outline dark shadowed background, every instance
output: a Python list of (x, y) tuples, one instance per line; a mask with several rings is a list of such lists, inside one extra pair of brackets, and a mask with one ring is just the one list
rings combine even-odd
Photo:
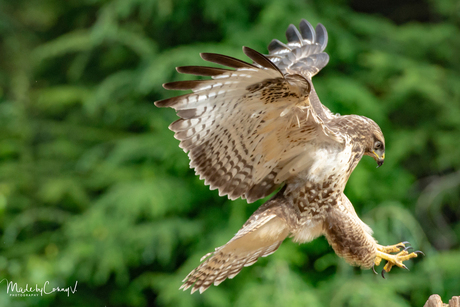
[[(293, 306), (422, 306), (430, 294), (439, 293), (445, 301), (460, 291), (460, 2), (454, 0), (410, 1), (324, 0), (181, 0), (17, 0), (0, 2), (0, 280), (0, 306)], [(175, 72), (174, 66), (203, 65), (199, 52), (222, 53), (243, 59), (242, 45), (267, 53), (266, 47), (273, 37), (285, 41), (284, 32), (290, 23), (298, 24), (302, 18), (325, 25), (329, 33), (330, 64), (313, 79), (321, 101), (335, 113), (364, 115), (375, 120), (385, 133), (387, 149), (385, 165), (377, 170), (373, 159), (365, 156), (347, 184), (346, 193), (362, 219), (372, 227), (379, 242), (385, 245), (407, 240), (427, 255), (407, 262), (410, 272), (395, 267), (385, 280), (368, 270), (355, 269), (336, 256), (323, 237), (299, 246), (288, 239), (276, 253), (243, 270), (238, 276), (199, 295), (177, 291), (184, 276), (199, 263), (200, 256), (227, 242), (262, 201), (249, 204), (242, 200), (230, 201), (209, 190), (188, 167), (188, 159), (167, 127), (176, 117), (173, 110), (156, 108), (152, 102), (179, 94), (162, 89), (161, 83), (188, 78)], [(74, 286), (78, 280), (77, 292), (16, 297), (7, 292), (7, 280), (21, 287), (49, 284), (49, 288)]]

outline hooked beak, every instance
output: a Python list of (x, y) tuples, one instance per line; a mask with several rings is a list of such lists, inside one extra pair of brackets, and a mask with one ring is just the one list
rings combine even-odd
[(384, 153), (380, 156), (374, 151), (371, 152), (374, 154), (376, 162), (377, 162), (377, 168), (378, 168), (383, 165), (385, 157), (385, 153)]

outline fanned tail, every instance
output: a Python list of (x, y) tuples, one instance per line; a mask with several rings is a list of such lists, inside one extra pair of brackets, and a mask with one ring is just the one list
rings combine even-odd
[(261, 257), (265, 257), (275, 252), (283, 241), (289, 234), (289, 229), (287, 219), (296, 212), (288, 211), (291, 207), (282, 206), (280, 202), (284, 192), (281, 192), (258, 209), (248, 220), (233, 238), (226, 244), (218, 248), (212, 253), (205, 255), (200, 261), (204, 261), (185, 278), (180, 289), (186, 290), (192, 286), (191, 294), (198, 290), (202, 293), (213, 284), (217, 286), (226, 279), (235, 277), (243, 268), (252, 265)]
[(193, 286), (191, 292), (192, 294), (198, 290), (202, 293), (213, 284), (217, 286), (227, 278), (231, 279), (237, 275), (243, 268), (252, 265), (261, 257), (265, 257), (275, 252), (283, 241), (278, 241), (267, 247), (263, 247), (256, 250), (248, 251), (244, 253), (235, 253), (235, 251), (226, 252), (219, 247), (216, 252), (205, 255), (202, 260), (209, 256), (204, 262), (190, 273), (187, 276), (183, 281), (182, 286), (178, 289), (183, 289), (184, 291)]

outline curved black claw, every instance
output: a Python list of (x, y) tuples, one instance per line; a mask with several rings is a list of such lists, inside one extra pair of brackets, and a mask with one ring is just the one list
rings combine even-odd
[(407, 246), (408, 246), (412, 245), (409, 243), (411, 242), (405, 241), (398, 243), (402, 245), (397, 245), (397, 247), (401, 248), (405, 248), (407, 244)]
[(413, 249), (413, 247), (409, 246), (408, 246), (404, 248), (403, 251), (407, 251)]
[(374, 273), (374, 274), (378, 275), (377, 271), (375, 269), (375, 263), (372, 267), (372, 269)]
[(385, 278), (384, 273), (386, 272), (385, 269), (382, 269), (381, 275), (383, 278), (384, 280)]
[(422, 251), (418, 250), (419, 251), (414, 251), (414, 253), (423, 255), (424, 257), (425, 255)]

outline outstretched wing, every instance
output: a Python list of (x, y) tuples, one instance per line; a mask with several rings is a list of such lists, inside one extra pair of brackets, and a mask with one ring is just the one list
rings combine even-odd
[[(274, 38), (268, 46), (269, 54), (267, 56), (280, 70), (284, 74), (300, 74), (309, 80), (328, 64), (329, 59), (329, 55), (324, 52), (328, 41), (328, 37), (326, 29), (320, 22), (315, 29), (308, 21), (302, 19), (298, 30), (295, 26), (291, 24), (286, 31), (287, 45)], [(310, 98), (312, 106), (317, 114), (324, 119), (334, 117), (328, 108), (321, 104), (316, 93), (313, 88)]]
[(269, 55), (267, 56), (284, 74), (291, 73), (298, 73), (309, 79), (318, 73), (322, 68), (326, 66), (329, 60), (328, 54), (323, 52), (327, 45), (328, 39), (326, 28), (322, 24), (318, 24), (315, 31), (309, 22), (304, 19), (300, 23), (299, 31), (295, 26), (291, 24), (286, 31), (287, 45), (275, 39), (268, 45)]
[(234, 69), (195, 66), (179, 67), (178, 72), (206, 76), (211, 76), (213, 80), (180, 81), (163, 84), (166, 89), (191, 89), (193, 93), (156, 102), (157, 107), (173, 107), (181, 119), (170, 125), (170, 129), (176, 132), (175, 137), (181, 141), (180, 146), (190, 155), (191, 165), (211, 189), (219, 189), (220, 195), (227, 195), (232, 199), (242, 197), (251, 202), (266, 196), (278, 188), (283, 182), (309, 167), (314, 160), (312, 156), (312, 142), (342, 142), (341, 137), (329, 129), (327, 122), (329, 118), (323, 118), (312, 105), (312, 101), (320, 102), (310, 98), (312, 87), (310, 81), (298, 74), (284, 75), (276, 65), (263, 55), (247, 47), (243, 47), (243, 52), (256, 63), (252, 64), (223, 55), (207, 53), (201, 54), (202, 58), (208, 61), (227, 66)]

